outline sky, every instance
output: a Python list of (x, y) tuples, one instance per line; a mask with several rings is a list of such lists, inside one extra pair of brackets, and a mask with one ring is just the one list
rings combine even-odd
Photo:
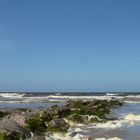
[(114, 91), (140, 91), (140, 7), (140, 0), (40, 0), (0, 0), (0, 91), (40, 91), (44, 92), (46, 91), (50, 92), (65, 91), (87, 92)]

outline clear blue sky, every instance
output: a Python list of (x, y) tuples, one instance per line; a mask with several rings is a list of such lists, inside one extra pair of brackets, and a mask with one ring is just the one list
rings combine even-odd
[(140, 0), (59, 0), (0, 0), (0, 91), (140, 91)]

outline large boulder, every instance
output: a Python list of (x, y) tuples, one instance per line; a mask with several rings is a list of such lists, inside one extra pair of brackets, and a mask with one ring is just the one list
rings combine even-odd
[(48, 111), (49, 111), (49, 113), (52, 119), (56, 119), (61, 117), (60, 114), (60, 109), (58, 105), (53, 105), (55, 106), (51, 106)]
[(70, 125), (66, 122), (65, 121), (65, 120), (61, 118), (59, 119), (55, 119), (51, 121), (50, 122), (48, 126), (48, 131), (57, 132), (65, 132), (69, 129)]
[(21, 126), (25, 126), (25, 122), (26, 118), (25, 115), (19, 114), (12, 114), (14, 115), (10, 115), (9, 118), (11, 120), (15, 122)]
[(16, 134), (16, 138), (18, 135), (19, 138), (23, 137), (21, 138), (30, 138), (31, 136), (30, 132), (25, 129), (19, 125), (15, 122), (9, 119), (4, 119), (0, 121), (0, 130), (1, 136), (3, 133), (4, 136), (3, 137), (7, 136), (14, 137)]

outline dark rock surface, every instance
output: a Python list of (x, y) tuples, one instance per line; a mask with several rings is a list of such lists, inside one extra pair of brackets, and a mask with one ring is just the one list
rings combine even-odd
[(25, 129), (13, 121), (8, 119), (4, 119), (0, 121), (0, 132), (6, 132), (8, 134), (12, 134), (14, 132), (19, 133), (21, 135), (27, 137), (25, 138), (30, 138), (31, 136), (30, 132)]
[(49, 131), (61, 131), (64, 132), (62, 131), (66, 132), (70, 126), (68, 123), (66, 123), (64, 119), (60, 118), (61, 119), (55, 119), (50, 121), (48, 128)]

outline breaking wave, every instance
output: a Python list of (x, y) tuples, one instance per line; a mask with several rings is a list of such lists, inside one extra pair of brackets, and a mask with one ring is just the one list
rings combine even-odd
[(14, 92), (16, 93), (0, 93), (0, 103), (22, 103), (39, 102), (64, 102), (70, 100), (91, 100), (96, 99), (105, 100), (116, 99), (121, 100), (127, 103), (140, 103), (140, 94), (136, 95), (132, 95), (121, 93), (110, 93), (100, 94), (78, 93), (45, 93), (18, 93)]
[(21, 94), (19, 93), (0, 93), (0, 97), (7, 98), (21, 98), (25, 96), (27, 94), (23, 93)]
[(140, 121), (140, 115), (130, 114), (128, 114), (125, 118), (125, 120), (132, 121)]

